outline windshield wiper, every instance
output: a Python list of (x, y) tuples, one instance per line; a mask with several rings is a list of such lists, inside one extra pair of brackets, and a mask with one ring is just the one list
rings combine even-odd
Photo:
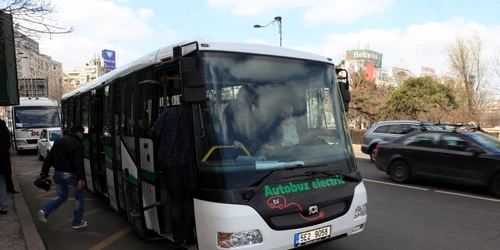
[(304, 167), (304, 165), (302, 164), (296, 164), (292, 167), (286, 167), (271, 171), (266, 176), (261, 179), (258, 185), (249, 191), (244, 193), (242, 196), (243, 199), (247, 201), (251, 200), (256, 194), (256, 193), (271, 181), (276, 180), (278, 175), (285, 170), (293, 170), (295, 169)]
[(282, 179), (286, 179), (300, 177), (305, 177), (318, 175), (323, 174), (329, 176), (341, 176), (351, 181), (360, 182), (361, 180), (357, 172), (346, 173), (342, 173), (340, 168), (340, 170), (320, 170), (306, 171), (305, 173), (301, 174), (294, 175), (281, 178)]

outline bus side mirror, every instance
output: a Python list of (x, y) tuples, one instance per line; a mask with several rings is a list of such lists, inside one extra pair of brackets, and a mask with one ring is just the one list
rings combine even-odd
[(186, 57), (180, 59), (181, 82), (183, 90), (183, 98), (185, 102), (190, 103), (204, 102), (207, 98), (206, 93), (206, 86), (204, 80), (203, 70), (198, 67), (198, 63), (195, 57)]
[[(343, 69), (338, 69), (337, 67), (336, 71), (337, 77), (339, 81), (339, 86), (341, 93), (342, 99), (344, 106), (344, 110), (347, 112), (349, 109), (349, 104), (351, 100), (351, 97), (349, 89), (349, 81), (348, 74), (347, 70)], [(345, 75), (340, 73), (345, 72)]]

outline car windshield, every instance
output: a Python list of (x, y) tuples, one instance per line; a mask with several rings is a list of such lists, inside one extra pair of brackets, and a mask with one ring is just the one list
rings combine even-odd
[(61, 136), (62, 135), (60, 130), (50, 130), (49, 133), (49, 139), (50, 141), (54, 141), (60, 138)]
[[(354, 172), (353, 153), (335, 71), (332, 64), (311, 61), (234, 53), (205, 52), (202, 56), (204, 64), (205, 78), (209, 100), (194, 111), (198, 118), (196, 129), (197, 136), (196, 143), (200, 186), (207, 188), (242, 188), (252, 186), (270, 171), (283, 168), (302, 166), (307, 167), (326, 167), (344, 172)], [(234, 144), (243, 146), (237, 149), (231, 148)]]
[(15, 107), (15, 122), (16, 128), (20, 129), (31, 128), (42, 128), (59, 127), (60, 125), (59, 113), (57, 107), (53, 106), (22, 106), (18, 107)]
[(470, 134), (473, 139), (482, 146), (491, 151), (496, 152), (500, 152), (500, 140), (494, 137), (484, 133), (476, 132), (477, 133), (472, 133)]

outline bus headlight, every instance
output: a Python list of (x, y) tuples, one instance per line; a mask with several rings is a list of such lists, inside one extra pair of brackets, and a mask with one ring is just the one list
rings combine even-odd
[(16, 140), (16, 143), (19, 145), (23, 145), (28, 143), (24, 140)]
[(255, 229), (256, 230), (251, 230), (238, 232), (234, 233), (224, 233), (218, 232), (218, 243), (219, 247), (224, 248), (234, 248), (243, 246), (247, 245), (258, 244), (263, 242), (262, 236), (259, 230)]
[(354, 215), (354, 219), (356, 219), (360, 217), (366, 216), (367, 212), (366, 208), (366, 204), (362, 204), (364, 205), (360, 205), (356, 207)]

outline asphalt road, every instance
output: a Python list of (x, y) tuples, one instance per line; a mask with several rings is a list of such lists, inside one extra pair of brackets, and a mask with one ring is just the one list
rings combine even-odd
[[(465, 249), (498, 250), (500, 245), (500, 200), (496, 199), (483, 190), (425, 182), (417, 182), (410, 185), (396, 185), (383, 173), (377, 170), (364, 154), (357, 158), (368, 192), (368, 219), (367, 226), (361, 234), (305, 249), (309, 250), (350, 249), (390, 250), (395, 249)], [(14, 168), (32, 216), (48, 249), (70, 249), (74, 250), (85, 249), (169, 249), (171, 245), (164, 241), (145, 243), (128, 227), (126, 218), (115, 213), (100, 199), (86, 192), (85, 219), (91, 223), (88, 228), (76, 231), (71, 228), (74, 199), (70, 199), (51, 215), (46, 225), (36, 220), (38, 210), (54, 196), (53, 192), (46, 193), (34, 187), (32, 183), (42, 166), (36, 155), (19, 156), (14, 153), (12, 157)]]

